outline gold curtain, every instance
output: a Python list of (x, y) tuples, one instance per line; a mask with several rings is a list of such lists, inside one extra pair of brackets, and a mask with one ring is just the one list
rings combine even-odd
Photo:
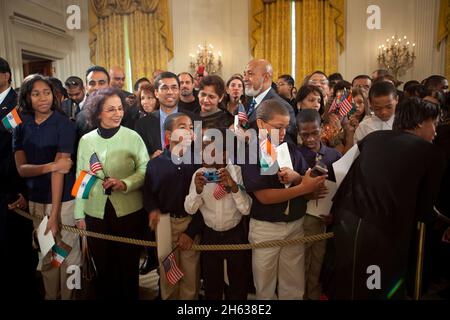
[(145, 75), (149, 76), (155, 69), (166, 69), (168, 61), (173, 58), (173, 40), (169, 10), (168, 0), (89, 0), (89, 41), (91, 62), (107, 68), (116, 65), (125, 67), (124, 24), (125, 15), (128, 15), (128, 34), (130, 49), (130, 57), (132, 68), (133, 80)]
[(302, 0), (296, 2), (296, 81), (299, 85), (305, 76), (316, 70), (320, 70), (328, 74), (330, 74), (338, 71), (338, 55), (344, 50), (344, 38), (345, 24), (344, 13), (345, 9), (344, 4), (344, 0)]
[(251, 52), (254, 58), (264, 58), (271, 62), (274, 72), (274, 80), (280, 75), (286, 73), (291, 74), (291, 0), (274, 0), (270, 1), (264, 0), (251, 0), (250, 34)]
[(140, 11), (136, 11), (129, 16), (129, 31), (130, 53), (132, 64), (132, 72), (134, 81), (143, 76), (151, 76), (154, 70), (159, 69), (166, 70), (168, 61), (173, 58), (173, 44), (171, 24), (169, 19), (168, 0), (160, 1), (157, 9), (152, 13), (145, 13)]
[(447, 79), (450, 79), (450, 35), (449, 37), (450, 31), (450, 0), (441, 0), (439, 18), (438, 30), (437, 39), (437, 48), (439, 49), (442, 43), (445, 39), (445, 46), (446, 50), (445, 55), (445, 75)]
[(117, 65), (124, 66), (125, 57), (123, 23), (124, 17), (116, 14), (112, 14), (105, 18), (99, 19), (98, 25), (97, 42), (95, 56), (95, 61), (94, 63), (107, 68)]

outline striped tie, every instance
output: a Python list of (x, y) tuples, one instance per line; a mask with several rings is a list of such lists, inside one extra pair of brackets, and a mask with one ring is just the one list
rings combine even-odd
[(250, 116), (253, 112), (255, 108), (256, 104), (256, 102), (255, 98), (253, 98), (249, 105), (249, 107), (247, 113), (247, 117), (250, 118)]

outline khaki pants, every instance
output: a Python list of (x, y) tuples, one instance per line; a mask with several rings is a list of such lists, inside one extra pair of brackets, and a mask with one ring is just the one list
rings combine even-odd
[[(66, 271), (68, 266), (73, 265), (81, 266), (81, 255), (79, 239), (79, 235), (71, 232), (60, 230), (55, 237), (55, 242), (61, 240), (72, 247), (71, 251), (60, 267), (53, 267), (51, 263), (52, 258), (51, 249), (43, 258), (41, 272), (44, 284), (46, 300), (58, 300), (56, 299), (69, 300), (74, 298), (74, 292), (68, 288), (67, 283), (68, 275)], [(58, 217), (59, 222), (66, 225), (75, 226), (74, 211), (74, 200), (61, 203), (61, 211)], [(43, 204), (29, 201), (29, 210), (31, 215), (42, 217), (45, 215), (49, 216), (51, 212), (52, 204)], [(37, 229), (41, 221), (33, 221), (34, 228)]]
[[(262, 300), (276, 299), (275, 291), (278, 283), (278, 299), (283, 300), (299, 300), (303, 299), (305, 283), (304, 278), (304, 244), (300, 244), (281, 247), (275, 247), (252, 250), (252, 267), (257, 299)], [(258, 243), (266, 241), (294, 239), (303, 236), (303, 218), (292, 222), (269, 222), (250, 219), (249, 238), (250, 243)]]
[[(322, 265), (326, 249), (326, 240), (305, 244), (305, 276), (306, 286), (305, 299), (320, 300), (321, 288), (319, 281)], [(310, 215), (305, 215), (304, 228), (305, 236), (316, 235), (314, 234), (324, 233), (326, 229), (325, 225), (321, 219)]]
[[(194, 300), (198, 299), (198, 295), (200, 284), (200, 251), (184, 250), (179, 249), (175, 251), (176, 260), (178, 265), (184, 274), (184, 276), (173, 286), (167, 282), (166, 276), (162, 265), (160, 262), (160, 280), (161, 298), (164, 300)], [(191, 216), (180, 218), (170, 218), (171, 222), (171, 229), (173, 246), (175, 247), (179, 237), (187, 228), (192, 218)], [(194, 244), (199, 244), (199, 237), (197, 236), (194, 240)]]

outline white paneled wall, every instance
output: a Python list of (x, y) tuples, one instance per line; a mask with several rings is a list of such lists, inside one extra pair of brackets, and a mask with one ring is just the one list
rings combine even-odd
[[(22, 59), (22, 50), (28, 51), (55, 61), (55, 76), (63, 80), (70, 75), (77, 75), (83, 77), (84, 72), (90, 64), (89, 59), (87, 9), (87, 0), (18, 0), (12, 1), (0, 0), (0, 40), (1, 45), (0, 55), (8, 60), (13, 72), (13, 86), (19, 86), (23, 78)], [(72, 4), (79, 5), (81, 10), (81, 30), (68, 30), (66, 26), (66, 7)], [(38, 21), (35, 25), (29, 18)]]
[[(436, 49), (435, 44), (439, 5), (439, 0), (346, 0), (346, 28), (345, 51), (339, 56), (339, 71), (349, 80), (361, 73), (369, 73), (378, 68), (376, 59), (379, 44), (383, 43), (392, 34), (405, 35), (416, 44), (417, 59), (414, 68), (399, 80), (415, 79), (420, 80), (431, 74), (442, 74), (444, 70), (444, 54)], [(88, 29), (88, 0), (0, 0), (0, 55), (9, 61), (14, 71), (14, 86), (18, 86), (22, 78), (22, 64), (20, 51), (24, 49), (48, 56), (56, 61), (56, 76), (64, 79), (70, 75), (77, 75), (84, 78), (84, 72), (90, 64), (89, 58)], [(242, 72), (251, 56), (249, 45), (249, 0), (170, 0), (170, 9), (172, 16), (174, 47), (174, 57), (169, 63), (169, 70), (176, 72), (189, 71), (190, 53), (195, 54), (197, 44), (210, 43), (223, 54), (223, 66), (222, 75), (224, 79), (237, 72)], [(63, 36), (14, 22), (11, 18), (14, 12), (42, 21), (65, 31)], [(76, 4), (81, 7), (81, 30), (67, 30), (65, 23), (67, 5)], [(381, 30), (368, 30), (366, 26), (367, 15), (366, 10), (369, 5), (378, 5), (381, 9)]]
[[(355, 76), (362, 73), (369, 74), (378, 68), (376, 57), (378, 53), (378, 45), (383, 44), (387, 38), (395, 34), (402, 36), (406, 35), (411, 41), (416, 43), (416, 59), (414, 67), (407, 72), (407, 74), (399, 79), (405, 81), (412, 79), (421, 80), (432, 74), (442, 74), (444, 69), (442, 56), (444, 52), (439, 52), (435, 46), (436, 33), (439, 10), (439, 0), (346, 0), (346, 48), (339, 60), (339, 69), (346, 79), (350, 80)], [(378, 5), (381, 10), (381, 30), (368, 30), (366, 26), (367, 15), (366, 10), (369, 5)]]
[(190, 53), (195, 54), (196, 50), (198, 44), (209, 43), (213, 45), (215, 50), (220, 50), (223, 55), (223, 64), (222, 77), (226, 79), (233, 74), (238, 72), (242, 73), (250, 57), (248, 31), (248, 18), (249, 2), (245, 0), (170, 0), (171, 6), (173, 28), (174, 46), (174, 58), (169, 65), (169, 69), (177, 73), (184, 71), (189, 71)]

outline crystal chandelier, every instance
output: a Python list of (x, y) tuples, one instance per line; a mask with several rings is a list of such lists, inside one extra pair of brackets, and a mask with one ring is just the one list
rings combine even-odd
[(392, 73), (397, 80), (399, 76), (404, 75), (408, 69), (410, 69), (413, 65), (416, 57), (414, 52), (415, 48), (415, 43), (410, 44), (406, 36), (402, 37), (393, 36), (387, 39), (385, 44), (383, 44), (378, 47), (379, 51), (377, 59), (380, 68), (386, 69)]
[(217, 52), (217, 62), (212, 50), (215, 48), (210, 44), (206, 45), (206, 43), (203, 45), (199, 45), (197, 50), (196, 55), (191, 54), (189, 55), (191, 59), (190, 66), (192, 74), (200, 67), (204, 67), (208, 74), (220, 74), (222, 67), (222, 63), (221, 61), (222, 55), (220, 51)]

